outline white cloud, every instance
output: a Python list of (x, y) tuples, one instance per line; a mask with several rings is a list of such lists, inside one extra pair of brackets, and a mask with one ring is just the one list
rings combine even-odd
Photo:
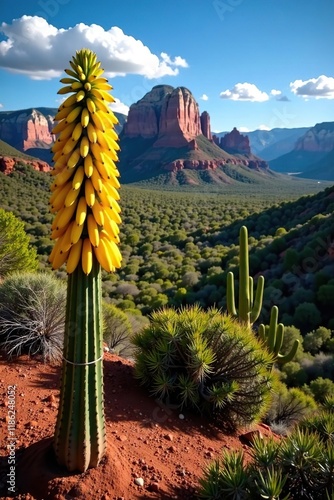
[(313, 97), (317, 99), (324, 98), (330, 99), (334, 99), (334, 78), (322, 75), (317, 78), (313, 78), (304, 81), (300, 80), (296, 80), (290, 83), (290, 88), (293, 93), (302, 97), (307, 98)]
[(129, 110), (129, 106), (128, 106), (120, 101), (118, 98), (115, 98), (115, 102), (110, 104), (110, 109), (111, 107), (112, 111), (121, 113), (125, 115), (128, 115)]
[(220, 93), (220, 97), (224, 99), (244, 101), (260, 102), (267, 101), (269, 98), (268, 94), (259, 90), (256, 85), (245, 82), (246, 83), (237, 83), (232, 89), (224, 91)]
[(270, 94), (274, 96), (278, 96), (282, 94), (282, 92), (280, 90), (272, 89), (270, 93)]
[(160, 55), (162, 60), (169, 65), (173, 66), (177, 66), (185, 68), (189, 67), (188, 66), (188, 62), (187, 64), (186, 60), (179, 56), (176, 56), (173, 61), (170, 56), (167, 54), (163, 52)]
[(250, 129), (246, 127), (241, 126), (239, 127), (238, 128), (239, 132), (241, 133), (245, 133), (250, 132)]
[(123, 76), (129, 73), (141, 75), (150, 78), (159, 78), (167, 75), (172, 76), (179, 74), (179, 69), (188, 67), (186, 60), (179, 56), (172, 58), (167, 53), (162, 53), (160, 57), (152, 53), (148, 47), (141, 41), (124, 33), (119, 27), (111, 27), (108, 31), (95, 23), (89, 26), (82, 23), (67, 29), (59, 29), (51, 25), (42, 17), (25, 15), (20, 18), (13, 20), (11, 24), (1, 23), (0, 31), (7, 39), (0, 42), (0, 67), (4, 68), (13, 72), (24, 74), (33, 79), (48, 79), (59, 77), (76, 51), (83, 47), (92, 49), (98, 56), (107, 77)]
[(209, 97), (205, 94), (203, 94), (199, 99), (203, 100), (204, 101), (208, 101)]
[(264, 124), (262, 124), (258, 126), (257, 129), (258, 130), (268, 131), (271, 130), (270, 127)]
[(1, 102), (0, 104), (0, 108), (3, 108), (4, 106)]

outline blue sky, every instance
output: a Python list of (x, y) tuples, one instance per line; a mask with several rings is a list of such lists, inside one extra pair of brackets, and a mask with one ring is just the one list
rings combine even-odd
[(334, 42), (334, 2), (330, 0), (123, 0), (119, 2), (98, 0), (87, 3), (80, 0), (31, 0), (27, 1), (1, 0), (0, 35), (0, 110), (5, 111), (44, 106), (57, 108), (60, 103), (57, 91), (60, 87), (59, 79), (64, 76), (63, 70), (76, 50), (87, 46), (96, 52), (114, 89), (113, 96), (117, 99), (116, 110), (124, 112), (155, 85), (164, 84), (187, 87), (193, 94), (201, 110), (210, 112), (212, 131), (229, 131), (235, 126), (242, 131), (271, 128), (311, 126), (322, 121), (334, 121), (334, 59), (332, 53)]

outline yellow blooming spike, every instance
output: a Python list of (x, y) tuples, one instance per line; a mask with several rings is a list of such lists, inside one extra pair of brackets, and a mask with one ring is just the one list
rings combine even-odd
[[(119, 206), (117, 202), (120, 198), (118, 191), (120, 185), (115, 176), (117, 171), (114, 163), (118, 158), (116, 153), (119, 149), (118, 138), (115, 128), (117, 121), (108, 104), (115, 101), (109, 92), (112, 88), (105, 77), (95, 54), (88, 49), (82, 49), (70, 60), (70, 68), (64, 70), (67, 75), (59, 81), (65, 85), (57, 93), (66, 96), (65, 101), (61, 104), (55, 117), (57, 121), (52, 132), (58, 136), (52, 149), (55, 166), (50, 203), (50, 209), (55, 215), (52, 237), (55, 241), (55, 247), (52, 253), (52, 262), (54, 270), (65, 264), (68, 274), (73, 273), (79, 265), (83, 266), (85, 274), (89, 274), (92, 268), (91, 259), (95, 259), (107, 272), (111, 272), (121, 265), (120, 251), (115, 249), (115, 233), (119, 233), (118, 224), (122, 221), (118, 215)], [(117, 213), (111, 225), (110, 206)], [(72, 251), (69, 245), (73, 245), (74, 236), (75, 246)], [(103, 238), (99, 237), (99, 231), (103, 231)], [(69, 257), (70, 262), (66, 264)]]

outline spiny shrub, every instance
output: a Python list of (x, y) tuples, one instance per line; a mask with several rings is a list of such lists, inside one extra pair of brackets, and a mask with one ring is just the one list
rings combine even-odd
[(44, 362), (58, 362), (62, 355), (64, 329), (65, 321), (66, 285), (52, 275), (45, 273), (23, 273), (21, 274), (13, 274), (3, 281), (0, 286), (0, 345), (9, 358), (23, 354), (34, 355), (41, 355)]
[(332, 443), (322, 443), (316, 433), (296, 429), (288, 437), (281, 441), (277, 441), (272, 438), (265, 440), (255, 437), (251, 451), (252, 460), (245, 463), (243, 451), (231, 452), (224, 452), (222, 457), (207, 465), (199, 482), (198, 498), (209, 500), (257, 500), (264, 498), (275, 500), (297, 500), (301, 499), (314, 500), (324, 500), (333, 498), (334, 492), (333, 474), (334, 468), (334, 448)]
[(142, 384), (148, 387), (152, 395), (165, 403), (182, 408), (194, 409), (232, 427), (251, 423), (260, 419), (267, 409), (271, 398), (271, 388), (274, 378), (270, 372), (272, 357), (262, 346), (246, 325), (240, 324), (237, 320), (215, 308), (204, 311), (198, 305), (175, 310), (169, 307), (152, 313), (150, 325), (132, 337), (135, 348), (135, 373)]

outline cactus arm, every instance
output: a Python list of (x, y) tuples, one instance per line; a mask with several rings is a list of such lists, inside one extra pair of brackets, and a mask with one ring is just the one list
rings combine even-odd
[(292, 360), (296, 354), (299, 347), (300, 342), (296, 339), (289, 353), (285, 355), (278, 354), (277, 358), (277, 362), (281, 364), (284, 364), (289, 362), (292, 361)]
[(253, 279), (250, 275), (249, 278), (249, 288), (250, 306), (250, 310), (253, 306), (254, 296), (254, 284)]
[(250, 318), (249, 314), (250, 310), (250, 301), (249, 278), (249, 270), (248, 247), (248, 232), (246, 226), (242, 226), (240, 230), (240, 240), (239, 247), (240, 245), (239, 268), (239, 317), (242, 321), (250, 326)]
[(278, 355), (279, 355), (279, 350), (280, 352), (283, 343), (284, 333), (284, 325), (281, 323), (280, 322), (277, 326), (276, 338), (275, 347), (275, 354)]
[(234, 281), (234, 276), (232, 272), (227, 273), (227, 286), (226, 293), (227, 305), (227, 309), (230, 315), (235, 316), (237, 316), (237, 313), (235, 303)]
[(279, 353), (283, 343), (284, 331), (284, 326), (282, 323), (278, 324), (278, 306), (273, 306), (271, 310), (270, 323), (269, 327), (264, 325), (265, 324), (260, 324), (258, 328), (258, 335), (261, 340), (266, 344), (269, 351), (274, 355), (273, 362), (276, 362), (280, 364), (284, 364), (292, 360), (296, 354), (299, 346), (299, 341), (296, 339), (289, 353), (283, 355)]
[(250, 317), (251, 324), (253, 324), (258, 318), (261, 312), (262, 307), (263, 303), (264, 285), (265, 280), (263, 276), (261, 274), (258, 279), (256, 292), (255, 297), (254, 305), (253, 305)]
[(262, 342), (266, 343), (266, 335), (265, 326), (264, 324), (260, 324), (258, 328), (258, 336)]
[(270, 352), (271, 352), (275, 353), (276, 337), (277, 328), (278, 320), (278, 310), (277, 306), (273, 306), (271, 310), (268, 339), (268, 345)]

